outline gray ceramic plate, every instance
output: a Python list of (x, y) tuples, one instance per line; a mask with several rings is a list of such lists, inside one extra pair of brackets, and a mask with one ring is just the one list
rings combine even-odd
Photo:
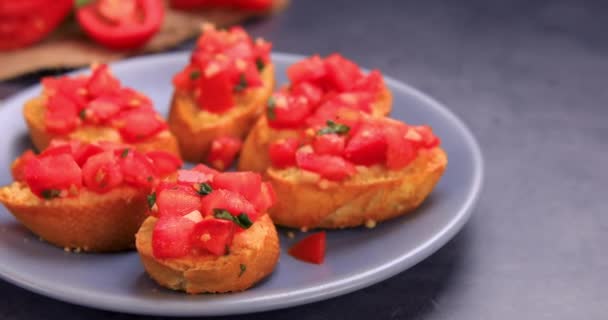
[[(393, 117), (415, 124), (430, 124), (440, 137), (449, 157), (449, 165), (444, 176), (428, 200), (414, 214), (383, 223), (371, 231), (365, 228), (329, 232), (326, 262), (319, 266), (299, 262), (286, 254), (286, 250), (295, 240), (286, 238), (284, 230), (280, 230), (282, 253), (279, 265), (269, 278), (246, 292), (232, 294), (191, 296), (162, 289), (146, 276), (136, 253), (106, 254), (71, 254), (42, 242), (18, 224), (4, 208), (0, 208), (0, 276), (10, 282), (35, 292), (68, 302), (102, 309), (140, 314), (190, 316), (238, 314), (283, 308), (317, 301), (340, 295), (377, 283), (409, 268), (429, 256), (452, 238), (468, 219), (480, 191), (483, 171), (482, 159), (477, 142), (463, 123), (446, 108), (424, 94), (400, 82), (387, 77), (386, 81), (394, 95)], [(166, 116), (172, 90), (171, 78), (188, 60), (188, 52), (144, 57), (113, 64), (114, 72), (123, 82), (151, 96), (160, 112)], [(9, 166), (12, 160), (30, 145), (21, 112), (25, 100), (38, 94), (40, 87), (36, 85), (7, 100), (0, 109), (0, 131), (3, 143), (0, 147), (0, 184), (10, 184)], [(285, 68), (302, 57), (279, 53), (272, 55), (277, 69), (278, 83), (286, 83)]]

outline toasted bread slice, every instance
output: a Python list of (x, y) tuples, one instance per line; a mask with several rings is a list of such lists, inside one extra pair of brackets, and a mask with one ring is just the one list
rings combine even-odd
[(317, 174), (296, 168), (279, 169), (271, 168), (267, 169), (267, 178), (272, 184), (277, 196), (277, 203), (268, 211), (275, 224), (300, 228), (343, 228), (364, 225), (371, 227), (377, 222), (393, 218), (407, 213), (418, 207), (431, 192), (443, 173), (447, 165), (447, 157), (444, 151), (439, 147), (428, 150), (421, 150), (416, 159), (409, 165), (400, 171), (387, 171), (383, 166), (361, 167), (356, 175), (341, 182), (331, 182), (320, 178)]
[(193, 294), (206, 292), (211, 293), (218, 293), (242, 291), (250, 287), (270, 274), (278, 262), (279, 254), (279, 242), (276, 230), (267, 214), (261, 217), (248, 229), (235, 235), (229, 254), (224, 256), (202, 256), (160, 260), (153, 257), (152, 250), (152, 234), (157, 218), (149, 217), (142, 225), (136, 236), (136, 246), (144, 266), (149, 275), (162, 286), (174, 290), (178, 290)]
[[(94, 142), (103, 141), (122, 143), (122, 139), (117, 129), (105, 126), (83, 126), (79, 128), (67, 135), (59, 135), (46, 132), (44, 119), (45, 109), (44, 103), (45, 99), (44, 94), (26, 102), (23, 110), (23, 114), (29, 129), (29, 132), (34, 145), (39, 150), (44, 150), (53, 139), (72, 140), (77, 140), (90, 143)], [(169, 130), (165, 130), (150, 138), (138, 143), (129, 143), (142, 152), (157, 150), (162, 150), (180, 156), (179, 147), (176, 139)]]
[(85, 251), (100, 252), (119, 251), (133, 248), (134, 242), (134, 235), (145, 218), (148, 207), (145, 193), (134, 188), (125, 186), (116, 188), (105, 194), (99, 194), (85, 190), (81, 190), (78, 196), (71, 198), (59, 198), (48, 200), (41, 199), (32, 193), (25, 183), (19, 182), (14, 182), (10, 185), (0, 188), (0, 200), (13, 215), (24, 225), (42, 239), (60, 247)]
[(265, 108), (266, 103), (271, 94), (275, 84), (273, 64), (267, 64), (261, 73), (262, 87), (250, 90), (238, 98), (234, 107), (225, 113), (221, 114), (210, 113), (200, 109), (190, 93), (177, 91), (174, 93), (168, 122), (171, 130), (178, 140), (183, 159), (192, 162), (200, 162), (206, 158), (213, 140), (222, 136), (229, 136), (243, 139)]
[[(243, 144), (239, 158), (238, 167), (239, 171), (251, 171), (263, 173), (270, 165), (270, 160), (268, 152), (269, 145), (273, 142), (281, 139), (290, 138), (296, 138), (301, 136), (301, 130), (289, 129), (278, 130), (270, 127), (266, 116), (261, 116), (252, 128)], [(377, 100), (372, 106), (373, 109), (372, 116), (385, 116), (390, 113), (392, 106), (392, 93), (385, 87)]]

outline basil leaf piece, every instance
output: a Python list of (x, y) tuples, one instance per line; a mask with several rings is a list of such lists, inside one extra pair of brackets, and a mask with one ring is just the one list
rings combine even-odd
[(213, 190), (211, 186), (209, 184), (205, 183), (201, 183), (198, 191), (196, 192), (200, 195), (206, 195), (210, 194)]
[(156, 199), (156, 193), (154, 192), (151, 194), (147, 195), (147, 202), (150, 209), (155, 205)]
[(189, 77), (191, 80), (195, 80), (199, 78), (201, 74), (202, 73), (198, 70), (194, 70), (190, 73)]
[(44, 199), (52, 199), (60, 196), (61, 191), (57, 189), (46, 189), (42, 191), (41, 194)]
[(347, 127), (349, 126), (343, 124), (339, 124), (331, 120), (326, 121), (327, 126), (321, 129), (317, 132), (317, 135), (332, 134), (344, 135), (348, 133), (350, 131), (350, 127)]
[(85, 120), (86, 118), (86, 109), (84, 109), (80, 111), (79, 114), (80, 119)]
[(258, 57), (255, 62), (256, 63), (256, 67), (259, 72), (262, 72), (265, 67), (265, 64), (263, 60), (261, 60), (263, 59)]
[(243, 90), (247, 89), (248, 84), (245, 75), (242, 73), (241, 72), (239, 79), (239, 81), (234, 88), (235, 91), (238, 92), (245, 91)]
[(120, 155), (121, 158), (126, 158), (128, 155), (130, 151), (131, 150), (127, 148), (123, 150)]
[(244, 229), (248, 229), (253, 224), (246, 213), (242, 213), (237, 216), (234, 216), (228, 211), (224, 209), (215, 208), (217, 209), (213, 209), (214, 215), (215, 218), (220, 219), (232, 221), (240, 227)]
[(240, 264), (239, 268), (240, 267), (239, 277), (241, 277), (244, 273), (246, 271), (247, 267), (245, 264)]

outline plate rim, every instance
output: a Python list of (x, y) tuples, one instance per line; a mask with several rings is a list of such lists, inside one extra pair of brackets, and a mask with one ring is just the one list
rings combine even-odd
[[(417, 100), (422, 102), (453, 124), (463, 135), (465, 143), (472, 153), (473, 163), (473, 172), (471, 188), (456, 215), (451, 219), (427, 241), (420, 243), (412, 250), (370, 270), (321, 285), (296, 290), (286, 293), (267, 294), (259, 298), (248, 299), (251, 303), (248, 308), (240, 308), (236, 304), (234, 309), (224, 305), (221, 311), (216, 309), (206, 310), (195, 308), (185, 308), (178, 310), (162, 304), (139, 305), (136, 309), (125, 303), (123, 299), (81, 289), (57, 289), (47, 281), (31, 281), (18, 274), (13, 274), (0, 265), (0, 278), (12, 284), (41, 295), (65, 302), (97, 309), (134, 314), (164, 316), (210, 316), (243, 314), (282, 309), (316, 302), (347, 294), (383, 281), (414, 266), (431, 255), (453, 238), (469, 219), (480, 196), (483, 185), (484, 163), (480, 145), (465, 122), (439, 101), (406, 83), (389, 76), (383, 71), (385, 82)], [(191, 51), (177, 51), (175, 52), (154, 54), (132, 58), (110, 63), (111, 67), (119, 67), (135, 62), (158, 61), (158, 59), (175, 59), (181, 56), (188, 56)], [(27, 87), (3, 100), (0, 107), (4, 107), (12, 101), (31, 96), (31, 92), (40, 87), (39, 83)], [(272, 60), (300, 60), (305, 55), (281, 52), (272, 52)], [(81, 73), (87, 69), (83, 68), (69, 73)]]

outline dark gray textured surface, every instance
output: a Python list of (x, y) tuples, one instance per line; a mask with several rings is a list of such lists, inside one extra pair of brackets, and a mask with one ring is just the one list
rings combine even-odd
[[(607, 4), (600, 1), (401, 1), (295, 0), (288, 12), (271, 20), (250, 24), (248, 29), (273, 41), (277, 50), (301, 53), (327, 53), (339, 51), (363, 65), (378, 68), (427, 92), (446, 104), (468, 123), (482, 145), (486, 162), (486, 178), (484, 191), (471, 221), (455, 239), (425, 262), (389, 280), (358, 292), (323, 302), (287, 310), (251, 315), (253, 319), (295, 318), (310, 319), (371, 318), (398, 319), (605, 319), (608, 314), (608, 212), (606, 202), (608, 191), (608, 74)], [(125, 319), (131, 316), (98, 311), (53, 301), (0, 281), (0, 319), (60, 318), (65, 319)], [(5, 95), (35, 80), (31, 78), (0, 84), (0, 95)]]

